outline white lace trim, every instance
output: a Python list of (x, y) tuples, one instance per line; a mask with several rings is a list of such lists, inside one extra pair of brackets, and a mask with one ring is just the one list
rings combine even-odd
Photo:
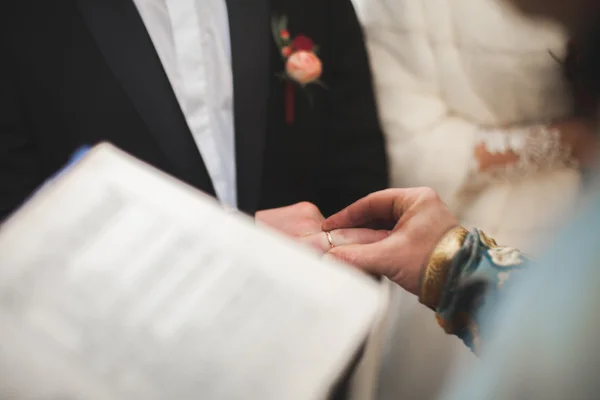
[(548, 127), (542, 124), (527, 128), (506, 130), (491, 130), (478, 132), (475, 146), (484, 145), (489, 154), (501, 154), (511, 151), (520, 158), (516, 163), (498, 166), (482, 172), (481, 167), (475, 156), (471, 167), (470, 183), (474, 184), (507, 179), (547, 170), (561, 168), (574, 168), (578, 166), (577, 160), (572, 157), (571, 147), (562, 143), (560, 131)]

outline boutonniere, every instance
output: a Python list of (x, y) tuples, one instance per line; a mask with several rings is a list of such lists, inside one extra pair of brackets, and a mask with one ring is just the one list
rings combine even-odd
[[(291, 125), (294, 120), (294, 107), (295, 91), (297, 87), (306, 90), (308, 85), (317, 84), (324, 86), (320, 79), (322, 72), (322, 63), (317, 54), (318, 50), (311, 39), (304, 35), (299, 35), (291, 38), (287, 25), (288, 21), (286, 16), (279, 17), (275, 15), (272, 20), (272, 29), (275, 42), (284, 61), (285, 70), (280, 76), (286, 81), (285, 86), (285, 108), (286, 122)], [(310, 93), (307, 92), (310, 101)]]

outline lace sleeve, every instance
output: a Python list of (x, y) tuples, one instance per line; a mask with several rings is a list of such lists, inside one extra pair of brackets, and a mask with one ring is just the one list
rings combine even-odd
[(512, 153), (518, 156), (518, 161), (493, 167), (483, 171), (479, 162), (474, 155), (469, 177), (471, 183), (481, 183), (499, 180), (503, 180), (518, 176), (522, 176), (541, 171), (562, 168), (576, 168), (578, 163), (572, 156), (571, 148), (561, 140), (561, 134), (559, 130), (550, 128), (545, 125), (537, 125), (523, 128), (507, 130), (483, 130), (477, 134), (475, 146), (483, 145), (490, 155)]

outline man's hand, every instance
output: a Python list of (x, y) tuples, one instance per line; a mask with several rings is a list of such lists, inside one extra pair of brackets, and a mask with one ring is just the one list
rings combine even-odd
[(371, 226), (378, 224), (392, 225), (393, 228), (389, 236), (380, 241), (369, 244), (349, 245), (337, 246), (329, 251), (329, 254), (349, 264), (354, 265), (370, 273), (386, 276), (413, 294), (418, 294), (421, 269), (427, 258), (439, 241), (449, 230), (458, 225), (457, 221), (434, 191), (427, 188), (413, 188), (409, 189), (391, 189), (374, 193), (362, 199), (323, 222), (322, 230), (330, 230)]
[[(301, 242), (309, 245), (316, 249), (323, 254), (329, 250), (331, 246), (327, 233), (322, 230), (321, 226), (325, 219), (317, 207), (311, 203), (303, 202), (291, 206), (257, 212), (255, 217), (257, 222), (267, 225)], [(341, 229), (330, 232), (332, 242), (334, 246), (354, 244), (367, 244), (379, 241), (388, 236), (388, 232), (368, 229)]]

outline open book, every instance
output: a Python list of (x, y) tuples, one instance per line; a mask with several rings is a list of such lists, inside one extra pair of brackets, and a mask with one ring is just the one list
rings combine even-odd
[(92, 149), (79, 162), (44, 187), (0, 228), (0, 400), (51, 400), (254, 399), (301, 400), (326, 398), (334, 382), (338, 379), (367, 335), (382, 301), (375, 282), (350, 268), (322, 261), (318, 256), (271, 231), (256, 226), (250, 218), (225, 211), (212, 199), (105, 143)]

